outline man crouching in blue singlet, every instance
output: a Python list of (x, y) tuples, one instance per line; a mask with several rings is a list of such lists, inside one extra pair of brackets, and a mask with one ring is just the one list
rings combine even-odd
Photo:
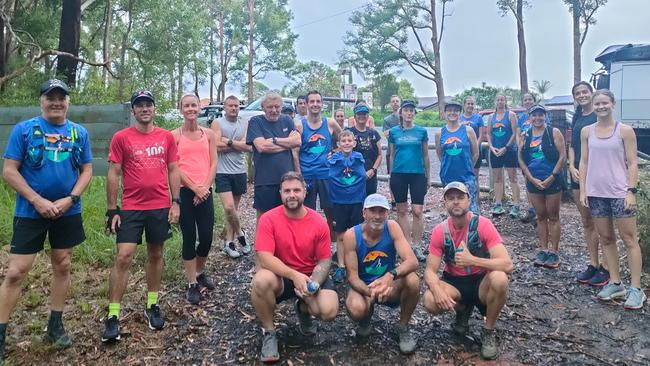
[[(371, 194), (365, 199), (363, 209), (364, 222), (348, 230), (345, 234), (343, 240), (348, 281), (350, 285), (346, 301), (349, 318), (358, 322), (357, 335), (366, 338), (371, 332), (371, 320), (375, 303), (392, 307), (400, 307), (400, 318), (398, 329), (400, 351), (406, 355), (415, 351), (416, 340), (408, 329), (408, 324), (419, 299), (419, 279), (416, 273), (418, 262), (416, 257), (397, 222), (387, 219), (391, 207), (386, 197), (379, 194)], [(397, 254), (401, 259), (401, 264), (396, 266)]]

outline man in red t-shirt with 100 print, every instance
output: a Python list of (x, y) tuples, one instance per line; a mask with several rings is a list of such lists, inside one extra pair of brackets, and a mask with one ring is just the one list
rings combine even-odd
[(314, 336), (317, 328), (312, 320), (312, 316), (329, 322), (336, 317), (338, 310), (338, 297), (328, 276), (331, 263), (331, 253), (329, 228), (325, 220), (316, 212), (303, 205), (306, 193), (306, 186), (303, 177), (298, 173), (291, 171), (282, 176), (280, 182), (280, 193), (282, 205), (265, 212), (259, 219), (255, 245), (257, 264), (257, 271), (253, 279), (251, 293), (252, 303), (263, 327), (263, 338), (261, 356), (261, 362), (274, 362), (279, 360), (278, 345), (273, 319), (276, 304), (292, 298), (296, 298), (295, 307), (299, 322), (299, 331), (306, 336)]
[[(131, 98), (132, 113), (135, 118), (135, 124), (116, 133), (113, 137), (110, 145), (108, 158), (109, 166), (107, 177), (107, 217), (106, 228), (108, 233), (117, 235), (117, 255), (109, 277), (109, 312), (102, 337), (102, 342), (112, 342), (120, 339), (119, 317), (121, 300), (128, 282), (128, 273), (138, 245), (142, 242), (142, 233), (146, 235), (148, 260), (146, 264), (147, 292), (147, 304), (144, 312), (149, 326), (153, 330), (161, 330), (164, 326), (164, 321), (157, 303), (163, 267), (163, 242), (172, 236), (170, 224), (178, 223), (179, 210), (180, 173), (177, 163), (177, 147), (172, 133), (153, 124), (155, 112), (155, 99), (149, 91), (137, 91)], [(120, 174), (122, 178), (123, 195), (121, 211), (117, 204), (118, 182)]]

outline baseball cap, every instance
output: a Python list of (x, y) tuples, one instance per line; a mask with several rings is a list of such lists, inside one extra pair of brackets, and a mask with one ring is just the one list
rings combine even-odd
[(375, 193), (367, 196), (364, 202), (363, 208), (381, 207), (390, 210), (391, 207), (386, 197), (380, 194)]
[(285, 114), (288, 113), (295, 113), (294, 108), (292, 106), (288, 105), (284, 105), (281, 110), (281, 113)]
[(153, 95), (150, 91), (145, 90), (141, 90), (133, 93), (131, 97), (131, 106), (133, 106), (138, 100), (142, 99), (146, 99), (150, 101), (155, 105), (155, 99)]
[(449, 190), (458, 190), (468, 195), (469, 195), (469, 191), (466, 185), (462, 183), (457, 181), (453, 181), (448, 184), (444, 187), (443, 194), (443, 198)]
[(62, 90), (67, 96), (69, 93), (69, 89), (67, 85), (62, 81), (58, 79), (51, 79), (46, 81), (41, 85), (40, 92), (40, 96), (47, 94), (53, 90), (58, 89)]
[(544, 106), (540, 105), (535, 105), (528, 109), (528, 114), (531, 114), (535, 112), (541, 112), (545, 114), (547, 113), (547, 112)]
[(416, 103), (414, 101), (410, 100), (404, 100), (401, 104), (401, 108), (408, 107), (416, 108)]
[(369, 107), (364, 103), (360, 103), (355, 106), (353, 112), (355, 113), (353, 114), (362, 113), (369, 113)]
[(450, 101), (445, 104), (445, 110), (447, 110), (449, 106), (450, 107), (455, 107), (460, 110), (462, 110), (463, 106), (458, 102), (454, 101)]

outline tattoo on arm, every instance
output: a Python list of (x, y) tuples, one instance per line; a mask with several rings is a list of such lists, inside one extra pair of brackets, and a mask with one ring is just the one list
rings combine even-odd
[(331, 264), (331, 259), (327, 258), (329, 259), (324, 259), (320, 260), (314, 268), (312, 274), (311, 278), (315, 281), (322, 285), (327, 279), (329, 272)]

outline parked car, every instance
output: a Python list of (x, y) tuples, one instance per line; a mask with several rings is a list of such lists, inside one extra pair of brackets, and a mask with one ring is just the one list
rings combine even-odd
[(210, 126), (213, 119), (218, 118), (222, 116), (224, 107), (223, 104), (215, 104), (213, 105), (209, 105), (202, 108), (199, 114), (197, 119), (199, 124), (205, 126)]
[[(252, 102), (247, 106), (240, 111), (239, 116), (245, 120), (247, 120), (254, 116), (264, 114), (261, 103), (264, 97), (261, 97), (256, 100)], [(283, 104), (284, 105), (290, 106), (296, 109), (295, 100), (294, 98), (282, 98)]]

